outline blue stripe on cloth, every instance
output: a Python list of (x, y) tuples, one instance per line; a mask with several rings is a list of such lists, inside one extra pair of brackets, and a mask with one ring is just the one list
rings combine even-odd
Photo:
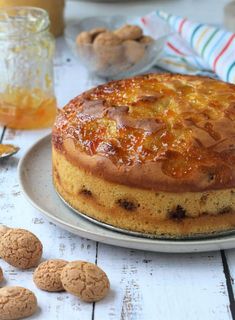
[[(178, 18), (177, 16), (171, 16), (172, 20), (171, 22), (171, 26), (174, 26), (175, 28), (176, 22)], [(174, 22), (174, 20), (175, 20), (175, 21)]]
[(192, 46), (193, 46), (193, 42), (195, 35), (200, 28), (204, 26), (203, 24), (199, 24), (194, 30), (191, 37), (190, 44)]
[(227, 81), (229, 82), (230, 79), (228, 78), (230, 78), (230, 74), (232, 74), (232, 71), (235, 67), (235, 62), (233, 62), (231, 66), (229, 68), (227, 73), (226, 80)]
[(211, 49), (207, 56), (207, 61), (209, 61), (213, 53), (217, 46), (218, 48), (220, 44), (220, 43), (224, 38), (227, 34), (227, 31), (224, 31), (218, 41), (216, 41), (216, 43), (214, 45)]
[(202, 49), (201, 56), (203, 57), (206, 50), (209, 46), (211, 42), (215, 36), (220, 30), (219, 28), (215, 28), (217, 29), (213, 30), (212, 34), (210, 36), (207, 40)]

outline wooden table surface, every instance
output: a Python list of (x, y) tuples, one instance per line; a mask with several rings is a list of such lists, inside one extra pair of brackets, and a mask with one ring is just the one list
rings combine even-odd
[[(28, 229), (35, 233), (41, 240), (44, 246), (43, 259), (60, 258), (68, 260), (85, 260), (96, 263), (106, 271), (111, 283), (111, 291), (107, 298), (100, 302), (93, 304), (83, 303), (76, 298), (66, 293), (49, 293), (38, 290), (32, 282), (32, 276), (33, 270), (19, 271), (0, 260), (0, 265), (3, 269), (5, 274), (5, 281), (2, 285), (19, 285), (27, 287), (35, 292), (38, 299), (39, 307), (37, 314), (29, 319), (64, 320), (70, 319), (87, 320), (211, 320), (222, 320), (235, 319), (234, 285), (235, 267), (235, 250), (231, 250), (192, 254), (172, 254), (154, 253), (114, 247), (78, 237), (58, 227), (50, 222), (28, 203), (21, 193), (17, 173), (17, 166), (19, 160), (32, 143), (49, 132), (49, 130), (29, 131), (17, 131), (4, 128), (0, 128), (0, 141), (7, 143), (13, 143), (20, 146), (21, 150), (16, 156), (0, 162), (0, 223), (13, 227), (19, 227)], [(67, 101), (92, 85), (83, 69), (71, 55), (61, 38), (58, 42), (57, 55), (55, 63), (55, 84), (59, 105), (63, 106)]]

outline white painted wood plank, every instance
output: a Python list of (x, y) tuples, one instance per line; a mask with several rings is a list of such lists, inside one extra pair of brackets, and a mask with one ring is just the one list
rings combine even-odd
[(225, 256), (226, 256), (229, 269), (231, 278), (231, 282), (234, 295), (235, 297), (235, 280), (234, 282), (235, 278), (235, 249), (231, 249), (229, 250), (225, 250)]
[[(94, 242), (75, 236), (57, 227), (53, 224), (48, 222), (43, 216), (26, 201), (20, 191), (17, 174), (17, 168), (18, 160), (29, 146), (36, 140), (47, 133), (49, 130), (31, 131), (21, 131), (7, 130), (5, 134), (4, 143), (13, 143), (20, 146), (21, 150), (16, 156), (1, 162), (0, 167), (0, 223), (15, 227), (25, 228), (35, 233), (42, 241), (44, 248), (43, 259), (60, 258), (70, 260), (76, 260), (80, 259), (94, 262), (96, 254), (96, 246)], [(57, 293), (51, 294), (38, 290), (32, 282), (32, 270), (22, 272), (8, 265), (0, 260), (0, 265), (3, 269), (6, 276), (6, 285), (19, 285), (27, 287), (31, 289), (35, 292), (39, 302), (40, 310), (32, 319), (46, 319), (50, 320), (59, 319), (71, 319), (76, 317), (76, 319), (91, 319), (92, 309), (92, 305), (80, 302), (78, 299), (66, 293)]]
[(98, 255), (98, 265), (104, 269), (111, 278), (112, 294), (105, 300), (96, 305), (95, 310), (95, 320), (114, 320), (118, 319), (123, 320), (189, 320), (199, 320), (203, 319), (210, 320), (219, 320), (232, 319), (229, 306), (229, 302), (226, 285), (220, 254), (219, 252), (196, 254), (158, 254), (111, 247), (103, 244), (99, 244)]

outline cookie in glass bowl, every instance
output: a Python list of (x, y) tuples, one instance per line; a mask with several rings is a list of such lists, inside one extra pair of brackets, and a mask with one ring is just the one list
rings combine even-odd
[(90, 74), (108, 79), (117, 79), (135, 75), (146, 71), (154, 65), (162, 52), (166, 40), (170, 32), (167, 25), (164, 30), (160, 30), (154, 39), (149, 35), (144, 34), (143, 30), (137, 25), (131, 24), (127, 21), (127, 18), (116, 16), (112, 17), (101, 17), (87, 18), (78, 23), (73, 23), (68, 25), (65, 31), (65, 37), (68, 44), (78, 59), (87, 69)]

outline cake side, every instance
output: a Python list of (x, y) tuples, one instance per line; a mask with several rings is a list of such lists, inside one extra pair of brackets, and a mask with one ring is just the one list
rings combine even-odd
[(144, 233), (148, 233), (158, 235), (167, 235), (178, 237), (218, 232), (226, 230), (232, 230), (235, 226), (235, 189), (214, 190), (205, 192), (187, 192), (183, 193), (166, 192), (140, 189), (114, 183), (95, 176), (81, 168), (75, 166), (67, 160), (63, 153), (53, 148), (52, 156), (53, 162), (53, 177), (54, 185), (58, 193), (73, 207), (91, 217), (114, 226), (125, 229)]
[(235, 86), (208, 78), (165, 74), (159, 75), (153, 74), (109, 83), (90, 90), (75, 98), (60, 112), (53, 129), (53, 145), (58, 151), (62, 152), (68, 161), (78, 168), (82, 168), (93, 175), (114, 183), (147, 190), (183, 193), (188, 192), (199, 192), (235, 188), (235, 129), (234, 125), (235, 115)]

